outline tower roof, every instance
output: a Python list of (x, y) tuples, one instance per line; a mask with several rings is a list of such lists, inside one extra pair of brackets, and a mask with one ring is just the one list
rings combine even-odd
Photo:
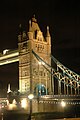
[(49, 27), (48, 25), (47, 27), (47, 36), (49, 37), (50, 36)]
[(35, 18), (35, 14), (32, 18), (32, 22), (36, 22), (37, 24), (37, 19)]

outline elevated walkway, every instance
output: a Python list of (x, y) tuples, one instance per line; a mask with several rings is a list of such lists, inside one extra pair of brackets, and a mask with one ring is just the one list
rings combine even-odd
[(5, 54), (2, 54), (0, 57), (0, 66), (3, 65), (15, 62), (19, 61), (19, 57), (18, 59), (19, 54), (18, 50), (12, 50), (14, 51), (10, 51)]

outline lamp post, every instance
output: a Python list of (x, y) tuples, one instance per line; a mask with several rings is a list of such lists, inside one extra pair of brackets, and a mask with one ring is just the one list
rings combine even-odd
[(32, 100), (34, 97), (34, 95), (33, 94), (29, 94), (28, 97), (30, 101), (30, 113), (29, 120), (31, 120), (32, 110)]

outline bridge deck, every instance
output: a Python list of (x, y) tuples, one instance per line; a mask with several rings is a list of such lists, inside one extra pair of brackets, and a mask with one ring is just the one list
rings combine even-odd
[(76, 100), (80, 100), (80, 95), (43, 95), (45, 96), (41, 96), (40, 98), (45, 99), (68, 99), (68, 100), (72, 99)]
[(19, 57), (18, 59), (19, 54), (18, 50), (14, 50), (12, 51), (8, 51), (10, 52), (4, 55), (0, 56), (0, 66), (3, 65), (15, 62), (19, 61)]

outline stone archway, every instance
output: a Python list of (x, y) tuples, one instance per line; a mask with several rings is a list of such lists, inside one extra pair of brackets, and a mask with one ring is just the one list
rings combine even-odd
[(38, 96), (43, 95), (47, 95), (48, 94), (48, 90), (46, 88), (44, 84), (37, 84), (34, 90), (34, 94)]

